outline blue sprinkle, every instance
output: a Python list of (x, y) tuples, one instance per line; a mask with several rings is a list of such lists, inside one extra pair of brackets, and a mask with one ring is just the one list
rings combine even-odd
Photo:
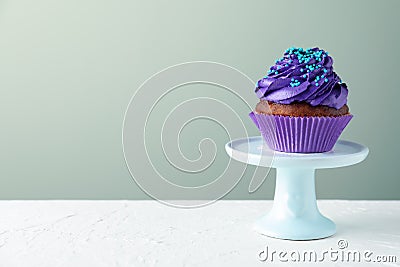
[(302, 73), (304, 71), (302, 67), (300, 70)]
[(324, 75), (322, 73), (321, 78), (324, 78)]
[(328, 82), (328, 80), (329, 79), (325, 78), (325, 82)]
[(285, 67), (288, 67), (290, 65), (286, 64), (285, 63)]
[(318, 82), (314, 85), (318, 86), (319, 85)]
[(278, 74), (278, 71), (275, 71), (275, 74)]
[(306, 74), (305, 75), (304, 73), (303, 78), (306, 78)]
[(294, 78), (292, 78), (291, 80), (293, 83), (294, 79)]

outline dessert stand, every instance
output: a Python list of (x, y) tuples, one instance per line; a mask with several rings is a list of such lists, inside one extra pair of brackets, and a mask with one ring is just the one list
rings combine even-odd
[(277, 168), (276, 185), (273, 206), (271, 211), (260, 219), (255, 224), (255, 229), (260, 233), (268, 236), (282, 239), (299, 240), (307, 240), (324, 238), (332, 235), (337, 231), (334, 222), (322, 215), (318, 209), (316, 200), (315, 187), (315, 169), (334, 168), (348, 166), (356, 164), (364, 160), (367, 156), (369, 151), (367, 147), (353, 142), (341, 140), (337, 141), (332, 151), (321, 153), (308, 153), (310, 154), (276, 152), (272, 155), (264, 152), (266, 144), (264, 143), (263, 138), (260, 136), (234, 140), (226, 144), (225, 148), (229, 156), (236, 160), (249, 164), (259, 166)]

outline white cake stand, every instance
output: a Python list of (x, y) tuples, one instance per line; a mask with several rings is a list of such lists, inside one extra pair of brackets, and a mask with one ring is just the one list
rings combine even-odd
[[(318, 209), (316, 201), (315, 186), (315, 169), (334, 168), (352, 165), (356, 164), (364, 160), (367, 156), (369, 151), (367, 147), (350, 141), (339, 140), (334, 147), (332, 151), (323, 153), (314, 153), (308, 154), (275, 152), (273, 156), (271, 165), (271, 153), (264, 153), (263, 150), (266, 145), (263, 141), (262, 137), (251, 137), (228, 142), (225, 147), (228, 155), (234, 159), (248, 164), (266, 167), (272, 167), (277, 169), (276, 184), (274, 200), (272, 210), (255, 223), (255, 229), (262, 234), (272, 237), (283, 239), (298, 240), (307, 240), (324, 238), (333, 235), (336, 231), (336, 227), (333, 221), (323, 216)], [(264, 157), (270, 157), (269, 160)]]

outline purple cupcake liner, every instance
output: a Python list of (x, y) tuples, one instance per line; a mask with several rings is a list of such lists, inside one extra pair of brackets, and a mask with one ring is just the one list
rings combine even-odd
[(317, 153), (330, 151), (333, 147), (344, 129), (352, 118), (352, 115), (346, 115), (335, 117), (296, 117), (273, 115), (258, 114), (251, 112), (249, 115), (260, 131), (267, 145), (273, 150), (292, 153)]

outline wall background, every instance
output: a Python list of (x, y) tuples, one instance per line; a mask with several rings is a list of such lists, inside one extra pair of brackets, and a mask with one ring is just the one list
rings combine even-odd
[[(169, 2), (165, 1), (17, 1), (0, 2), (0, 186), (0, 199), (139, 199), (148, 198), (132, 180), (125, 165), (121, 145), (121, 128), (124, 112), (131, 97), (140, 84), (153, 74), (173, 64), (197, 60), (209, 60), (223, 63), (237, 68), (255, 80), (265, 75), (267, 68), (289, 46), (318, 46), (328, 50), (335, 60), (335, 70), (349, 86), (349, 105), (352, 113), (356, 115), (341, 137), (365, 144), (370, 148), (370, 156), (360, 165), (338, 169), (317, 171), (317, 193), (319, 198), (366, 199), (400, 199), (400, 176), (397, 168), (400, 130), (398, 116), (400, 36), (399, 1), (307, 1), (302, 4), (292, 1), (289, 5), (279, 1), (258, 1), (234, 4), (230, 1)], [(226, 198), (231, 199), (259, 199), (272, 198), (274, 183), (273, 170), (261, 189), (251, 195), (247, 193), (249, 174)], [(258, 131), (249, 123), (249, 133), (256, 135)], [(252, 88), (243, 88), (244, 93), (251, 93)], [(222, 146), (227, 140), (222, 136), (219, 141)], [(227, 157), (223, 151), (220, 157)], [(208, 88), (204, 92), (214, 92)]]

